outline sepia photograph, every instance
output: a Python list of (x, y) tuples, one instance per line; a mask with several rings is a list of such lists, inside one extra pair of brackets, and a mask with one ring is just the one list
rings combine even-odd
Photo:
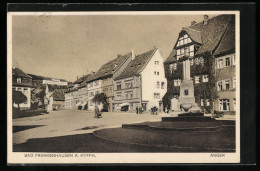
[(239, 81), (240, 65), (239, 11), (133, 11), (112, 12), (8, 12), (7, 34), (8, 117), (8, 163), (132, 163), (240, 163), (240, 85)]

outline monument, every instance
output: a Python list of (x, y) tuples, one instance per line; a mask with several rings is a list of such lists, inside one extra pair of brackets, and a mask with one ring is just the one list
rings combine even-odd
[(183, 61), (183, 80), (181, 84), (180, 85), (180, 92), (179, 101), (181, 109), (182, 109), (186, 112), (191, 112), (193, 113), (200, 112), (200, 109), (195, 101), (194, 92), (194, 86), (193, 82), (190, 78), (190, 60), (188, 59)]
[(179, 116), (179, 114), (185, 114), (187, 115), (195, 113), (200, 113), (201, 111), (199, 107), (195, 101), (194, 92), (194, 87), (193, 80), (190, 79), (190, 61), (187, 57), (187, 59), (183, 61), (183, 80), (181, 84), (180, 85), (180, 94), (179, 99), (173, 98), (171, 101), (171, 112), (166, 116), (166, 115), (161, 117), (175, 117)]

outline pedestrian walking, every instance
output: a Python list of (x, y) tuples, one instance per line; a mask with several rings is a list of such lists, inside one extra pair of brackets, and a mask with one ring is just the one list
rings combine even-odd
[(138, 105), (136, 108), (136, 114), (138, 114)]

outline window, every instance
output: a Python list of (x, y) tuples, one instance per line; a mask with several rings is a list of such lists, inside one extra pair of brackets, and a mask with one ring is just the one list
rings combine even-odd
[(160, 93), (154, 93), (154, 98), (156, 99), (160, 99)]
[(159, 61), (155, 61), (155, 65), (159, 65)]
[(195, 76), (195, 84), (197, 84), (201, 82), (201, 80), (200, 76)]
[(229, 111), (230, 108), (229, 103), (229, 99), (220, 99), (219, 102), (219, 110), (222, 111)]
[(127, 82), (129, 83), (125, 83), (127, 89), (128, 88), (132, 88), (132, 82)]
[(208, 82), (208, 75), (203, 75), (202, 80), (202, 82)]
[(117, 90), (121, 90), (121, 84), (117, 84)]
[(98, 80), (94, 82), (96, 87), (97, 84), (98, 86), (99, 84), (99, 80)]
[(24, 88), (24, 94), (28, 94), (28, 89), (26, 88)]
[(130, 96), (131, 100), (133, 98), (133, 94), (131, 92)]
[(21, 78), (17, 78), (17, 83), (21, 83)]
[(174, 63), (173, 65), (173, 69), (176, 70), (177, 68), (177, 63)]
[(121, 93), (120, 93), (116, 95), (117, 99), (120, 99), (121, 97)]
[(169, 67), (170, 73), (174, 72), (173, 71), (173, 68), (174, 64), (170, 64)]
[(89, 85), (89, 87), (93, 87), (93, 83), (92, 81)]
[(236, 111), (236, 99), (234, 97), (233, 102), (233, 110)]
[(189, 56), (189, 49), (190, 48), (186, 47), (184, 49), (184, 56)]
[(126, 94), (126, 99), (128, 99), (128, 94)]
[(199, 59), (197, 58), (195, 58), (195, 64), (198, 65), (199, 63)]
[(184, 91), (184, 95), (187, 96), (189, 95), (188, 90), (186, 88)]
[(90, 92), (89, 95), (90, 97), (94, 96), (94, 92)]
[(159, 72), (157, 72), (157, 75), (159, 75)]
[(233, 81), (233, 88), (236, 89), (236, 78), (234, 76)]
[(154, 71), (154, 75), (156, 75), (156, 71)]
[(17, 91), (22, 91), (22, 88), (17, 88)]
[(218, 84), (217, 88), (219, 92), (220, 91), (223, 91), (223, 88), (222, 81), (219, 81)]
[(159, 89), (160, 87), (160, 82), (157, 81), (156, 87)]
[(224, 82), (225, 86), (225, 90), (229, 90), (230, 88), (230, 80), (225, 80)]
[(225, 58), (226, 64), (225, 62), (226, 66), (230, 66), (230, 57), (226, 57), (228, 58)]
[(179, 79), (175, 79), (174, 82), (174, 86), (180, 86), (181, 82), (181, 80)]
[(218, 59), (217, 62), (217, 68), (220, 69), (218, 68), (223, 68), (223, 59)]
[(190, 65), (193, 65), (194, 63), (194, 59), (191, 59), (190, 61)]
[(237, 65), (236, 64), (235, 54), (233, 55), (232, 56), (232, 61), (233, 65)]
[(203, 64), (204, 64), (204, 58), (202, 57), (200, 57), (200, 63)]
[(164, 84), (165, 86), (164, 82), (161, 82), (161, 89), (164, 89)]

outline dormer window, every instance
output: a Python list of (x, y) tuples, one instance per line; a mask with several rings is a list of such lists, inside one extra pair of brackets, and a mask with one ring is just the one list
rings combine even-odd
[(21, 83), (21, 78), (17, 78), (17, 83)]

